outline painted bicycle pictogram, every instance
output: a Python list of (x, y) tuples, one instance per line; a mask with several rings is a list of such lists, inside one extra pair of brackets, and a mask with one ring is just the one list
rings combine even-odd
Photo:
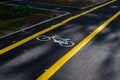
[(56, 43), (57, 43), (61, 46), (68, 47), (72, 47), (76, 44), (69, 39), (70, 38), (65, 38), (65, 39), (60, 37), (59, 35), (49, 36), (51, 37), (44, 35), (40, 36), (39, 35), (36, 39), (39, 41), (47, 41), (52, 40)]

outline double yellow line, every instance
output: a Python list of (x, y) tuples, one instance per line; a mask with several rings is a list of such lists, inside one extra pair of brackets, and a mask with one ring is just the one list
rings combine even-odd
[(62, 25), (63, 25), (68, 22), (83, 15), (84, 15), (97, 9), (107, 5), (111, 3), (116, 1), (117, 0), (112, 0), (108, 2), (98, 6), (94, 8), (90, 9), (86, 11), (76, 15), (65, 20), (50, 27), (46, 29), (32, 35), (26, 38), (11, 45), (0, 50), (0, 55), (4, 54), (9, 51), (27, 42), (37, 37), (38, 36), (43, 34), (56, 28), (61, 26)]

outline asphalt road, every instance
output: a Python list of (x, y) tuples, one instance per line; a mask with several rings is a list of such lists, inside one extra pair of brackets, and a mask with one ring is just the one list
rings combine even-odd
[[(0, 80), (36, 80), (34, 79), (41, 80), (94, 80), (120, 80), (120, 72), (119, 67), (120, 67), (119, 63), (120, 57), (120, 26), (120, 3), (119, 1), (115, 1), (106, 5), (105, 6), (95, 10), (92, 10), (88, 13), (71, 20), (68, 22), (58, 27), (46, 32), (43, 34), (30, 40), (23, 44), (6, 52), (1, 55), (0, 56)], [(5, 51), (7, 46), (9, 45), (16, 44), (21, 44), (16, 42), (20, 42), (23, 38), (28, 37), (32, 34), (34, 34), (39, 31), (44, 31), (44, 29), (49, 28), (47, 27), (52, 25), (50, 24), (44, 23), (41, 27), (37, 26), (37, 28), (32, 28), (32, 31), (28, 29), (24, 31), (6, 37), (0, 40), (1, 45), (0, 46), (1, 50)], [(66, 15), (64, 18), (62, 17), (51, 21), (52, 24), (58, 23), (63, 20), (67, 18), (82, 12), (83, 11), (79, 12), (75, 12), (69, 15)], [(104, 26), (103, 30), (100, 28)], [(70, 55), (74, 53), (74, 55), (72, 56)], [(26, 33), (26, 37), (25, 35), (24, 33)], [(105, 4), (104, 2), (102, 5)], [(61, 19), (58, 21), (56, 20)], [(89, 36), (90, 34), (90, 37), (86, 37)], [(63, 56), (68, 55), (65, 57)], [(67, 57), (71, 56), (70, 58)], [(88, 39), (91, 38), (90, 40)], [(83, 45), (82, 47), (80, 46)], [(58, 62), (59, 64), (56, 63)]]

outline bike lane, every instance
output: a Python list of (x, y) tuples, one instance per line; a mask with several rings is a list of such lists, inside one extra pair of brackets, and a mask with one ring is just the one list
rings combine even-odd
[(76, 55), (71, 58), (66, 64), (52, 76), (49, 80), (120, 80), (120, 47), (120, 15), (112, 22), (101, 32), (89, 43), (85, 46), (79, 51), (78, 51)]
[[(47, 71), (47, 69), (59, 59), (69, 51), (72, 47), (68, 48), (61, 46), (57, 43), (54, 43), (53, 40), (48, 41), (50, 42), (45, 42), (37, 41), (37, 39), (35, 39), (15, 49), (10, 51), (5, 54), (0, 56), (0, 67), (1, 73), (0, 77), (1, 79), (14, 80), (27, 80), (25, 79), (33, 80), (35, 79), (41, 74), (45, 71)], [(43, 35), (51, 36), (58, 35), (59, 35), (63, 38), (68, 38), (76, 44), (82, 40), (85, 37), (89, 34), (101, 24), (106, 20), (109, 18), (119, 10), (119, 5), (116, 7), (112, 7), (117, 5), (117, 2), (116, 2), (104, 7), (85, 15), (75, 19), (62, 26), (51, 31)], [(7, 77), (6, 75), (7, 73)]]

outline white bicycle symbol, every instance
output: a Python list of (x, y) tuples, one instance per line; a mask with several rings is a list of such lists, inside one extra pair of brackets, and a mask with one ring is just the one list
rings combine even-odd
[(71, 47), (75, 45), (75, 43), (71, 41), (69, 41), (71, 40), (67, 38), (65, 39), (61, 38), (59, 35), (55, 35), (50, 37), (45, 35), (43, 35), (36, 38), (38, 41), (48, 41), (52, 39), (53, 39), (54, 42), (57, 43), (62, 46), (67, 47)]

